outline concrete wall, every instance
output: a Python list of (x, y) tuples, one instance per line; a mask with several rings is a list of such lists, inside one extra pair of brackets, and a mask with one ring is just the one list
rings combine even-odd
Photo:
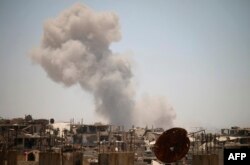
[(219, 156), (216, 154), (212, 154), (208, 155), (193, 155), (193, 161), (192, 159), (193, 163), (191, 164), (196, 165), (219, 165)]
[(16, 165), (39, 165), (39, 162), (35, 161), (18, 161), (18, 164)]
[(7, 161), (3, 160), (5, 159), (5, 156), (3, 152), (0, 152), (0, 165), (7, 165), (5, 164), (10, 165), (38, 165), (38, 162), (29, 162), (25, 161), (25, 155), (20, 153), (16, 151), (8, 151), (6, 158), (7, 158)]
[(63, 153), (63, 155), (60, 153), (52, 153), (46, 152), (48, 153), (42, 152), (40, 152), (39, 157), (39, 165), (82, 165), (82, 160), (83, 154), (79, 152), (67, 153)]
[(134, 153), (132, 152), (122, 152), (120, 153), (100, 153), (99, 156), (99, 165), (134, 165)]
[[(25, 161), (25, 155), (21, 155), (16, 151), (9, 151), (7, 154), (7, 165), (82, 165), (83, 163), (83, 154), (79, 152), (69, 153), (63, 153), (63, 156), (59, 153), (44, 152), (40, 152), (39, 155), (39, 163), (37, 159), (38, 157), (37, 155), (36, 157), (36, 161)], [(3, 152), (0, 152), (0, 165), (5, 165), (5, 161), (4, 160), (5, 156)]]
[(8, 151), (7, 158), (7, 165), (17, 165), (17, 155), (18, 155), (17, 151)]
[[(90, 163), (88, 164), (90, 165), (100, 165), (98, 163), (92, 162)], [(85, 164), (84, 163), (84, 165), (85, 165)]]
[(17, 156), (17, 161), (26, 161), (26, 155), (23, 153), (18, 153)]
[(63, 165), (82, 165), (83, 159), (83, 154), (79, 152), (75, 152), (71, 153), (63, 153), (63, 161), (62, 159)]
[(50, 153), (40, 152), (39, 157), (39, 165), (61, 165), (61, 157), (60, 153)]
[(0, 165), (4, 165), (4, 164), (5, 160), (4, 162), (5, 154), (5, 153), (1, 151), (0, 152)]

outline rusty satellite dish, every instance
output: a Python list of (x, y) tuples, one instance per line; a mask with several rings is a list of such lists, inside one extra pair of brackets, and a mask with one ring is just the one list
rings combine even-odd
[(162, 133), (155, 143), (153, 150), (157, 159), (161, 161), (161, 162), (168, 163), (175, 162), (181, 159), (186, 155), (188, 151), (190, 146), (190, 142), (188, 137), (187, 136), (187, 132), (185, 129), (181, 128), (172, 128)]

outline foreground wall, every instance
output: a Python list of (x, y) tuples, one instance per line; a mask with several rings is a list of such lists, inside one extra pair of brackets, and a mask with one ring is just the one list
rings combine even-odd
[(205, 155), (193, 155), (193, 161), (192, 159), (193, 163), (191, 164), (196, 165), (219, 165), (219, 158), (218, 154), (205, 154), (207, 155), (203, 154)]
[(39, 165), (61, 165), (61, 159), (60, 155), (61, 157), (60, 153), (51, 153), (47, 152), (49, 153), (44, 152), (40, 152), (39, 157)]
[(100, 153), (99, 156), (99, 165), (134, 165), (134, 153), (132, 152), (122, 152), (120, 153)]

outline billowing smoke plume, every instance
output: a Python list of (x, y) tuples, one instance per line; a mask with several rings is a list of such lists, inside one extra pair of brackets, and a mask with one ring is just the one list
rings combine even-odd
[[(56, 82), (61, 83), (67, 86), (71, 86), (75, 84), (79, 84), (85, 90), (94, 95), (96, 112), (114, 124), (119, 124), (130, 125), (134, 123), (133, 116), (136, 108), (134, 98), (135, 94), (133, 85), (131, 85), (131, 80), (133, 76), (131, 69), (131, 64), (129, 59), (125, 56), (113, 53), (109, 48), (111, 43), (114, 42), (119, 41), (121, 37), (119, 23), (119, 19), (115, 13), (109, 12), (96, 12), (89, 8), (78, 3), (55, 18), (47, 21), (44, 26), (44, 33), (40, 47), (36, 48), (31, 52), (30, 56), (34, 62), (40, 64), (47, 73), (50, 78)], [(141, 118), (143, 116), (136, 116)]]
[(137, 101), (137, 103), (135, 109), (136, 109), (135, 114), (137, 116), (143, 116), (137, 118), (137, 122), (136, 123), (141, 126), (146, 126), (144, 125), (150, 126), (152, 125), (158, 127), (168, 128), (172, 126), (173, 126), (173, 120), (176, 116), (175, 112), (172, 107), (166, 100), (167, 99), (161, 96), (153, 97), (148, 95), (144, 95), (141, 99), (142, 100)]

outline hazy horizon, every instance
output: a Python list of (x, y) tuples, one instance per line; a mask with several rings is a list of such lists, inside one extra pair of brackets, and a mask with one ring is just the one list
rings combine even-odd
[[(109, 49), (114, 53), (125, 54), (132, 59), (131, 66), (132, 77), (127, 77), (132, 82), (124, 85), (126, 87), (132, 84), (136, 92), (133, 97), (136, 102), (140, 99), (145, 102), (151, 97), (157, 105), (157, 109), (161, 107), (160, 99), (167, 100), (164, 106), (173, 110), (177, 118), (171, 118), (174, 122), (173, 126), (217, 128), (235, 126), (250, 127), (250, 103), (250, 38), (250, 2), (246, 0), (240, 1), (227, 0), (219, 1), (166, 1), (162, 0), (156, 1), (121, 1), (105, 0), (101, 2), (96, 0), (76, 1), (71, 0), (55, 1), (25, 1), (3, 0), (0, 4), (0, 36), (0, 117), (6, 118), (23, 117), (29, 113), (35, 118), (53, 118), (57, 121), (69, 121), (72, 117), (79, 121), (83, 118), (84, 123), (91, 123), (107, 120), (96, 113), (95, 100), (96, 95), (92, 96), (91, 91), (82, 90), (81, 86), (77, 84), (68, 88), (65, 84), (52, 81), (47, 72), (38, 65), (34, 64), (28, 55), (35, 48), (39, 47), (44, 31), (44, 23), (49, 19), (54, 19), (61, 13), (78, 3), (85, 5), (97, 12), (113, 12), (119, 19), (119, 25), (121, 36), (120, 42), (110, 43)], [(156, 116), (161, 112), (154, 113), (149, 107), (145, 119)], [(152, 104), (137, 106), (145, 110)], [(99, 87), (92, 87), (92, 91), (99, 91)], [(142, 125), (147, 124), (143, 120)], [(115, 121), (114, 117), (110, 119)]]

